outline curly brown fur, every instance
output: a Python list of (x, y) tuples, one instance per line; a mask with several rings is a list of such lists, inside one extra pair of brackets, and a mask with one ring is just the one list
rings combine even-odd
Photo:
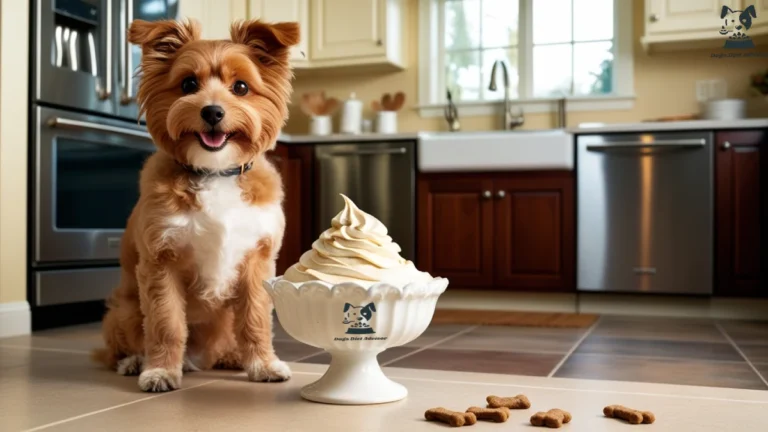
[[(281, 246), (285, 222), (281, 206), (283, 194), (280, 176), (263, 154), (275, 146), (277, 135), (287, 119), (292, 75), (289, 63), (289, 47), (298, 43), (299, 29), (296, 23), (268, 24), (258, 20), (233, 23), (230, 41), (201, 40), (197, 22), (158, 21), (152, 22), (137, 20), (129, 28), (129, 41), (142, 47), (138, 102), (158, 151), (147, 160), (140, 177), (140, 197), (129, 219), (122, 242), (120, 283), (110, 298), (102, 330), (107, 349), (94, 351), (93, 358), (125, 375), (139, 374), (139, 386), (146, 391), (165, 391), (180, 388), (182, 371), (220, 367), (245, 369), (252, 381), (278, 381), (290, 378), (290, 369), (276, 357), (272, 345), (272, 303), (260, 282), (274, 276), (276, 255)], [(201, 177), (184, 168), (183, 164), (214, 171), (243, 166), (252, 162), (252, 169), (236, 177)], [(203, 118), (202, 109), (210, 104), (222, 107), (225, 116), (214, 126)], [(202, 136), (226, 136), (212, 148)], [(193, 92), (183, 88), (182, 82), (192, 79), (197, 83)], [(247, 83), (248, 93), (235, 92), (237, 82)]]

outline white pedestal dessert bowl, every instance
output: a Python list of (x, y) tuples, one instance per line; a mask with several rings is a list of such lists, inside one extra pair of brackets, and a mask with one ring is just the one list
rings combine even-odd
[(301, 394), (305, 399), (323, 403), (352, 405), (385, 403), (400, 400), (407, 396), (407, 389), (386, 377), (378, 364), (377, 355), (388, 348), (405, 344), (422, 334), (431, 321), (438, 297), (447, 289), (448, 280), (441, 277), (400, 287), (378, 282), (367, 289), (355, 283), (332, 284), (319, 281), (293, 283), (277, 277), (263, 283), (273, 300), (278, 318), (285, 331), (299, 341), (325, 350), (332, 355), (331, 365), (321, 379), (303, 388)]

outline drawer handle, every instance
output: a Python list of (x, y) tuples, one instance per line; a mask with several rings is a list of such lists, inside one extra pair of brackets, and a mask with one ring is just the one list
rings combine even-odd
[(492, 192), (489, 190), (487, 190), (482, 192), (482, 197), (485, 199), (491, 199), (492, 195)]
[(497, 193), (497, 198), (500, 199), (504, 199), (506, 196), (506, 192), (503, 190), (499, 190)]
[(722, 149), (725, 150), (727, 150), (731, 148), (731, 143), (727, 141), (725, 141), (722, 145)]

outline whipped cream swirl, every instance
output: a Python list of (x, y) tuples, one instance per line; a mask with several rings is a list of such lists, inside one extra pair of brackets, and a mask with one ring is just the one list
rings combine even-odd
[(298, 262), (289, 268), (284, 275), (284, 280), (296, 283), (311, 281), (321, 281), (334, 284), (346, 282), (355, 282), (366, 287), (378, 282), (385, 282), (398, 286), (404, 286), (412, 282), (424, 282), (433, 279), (428, 273), (417, 270), (412, 262), (400, 257), (401, 249), (387, 233), (387, 229), (378, 219), (362, 211), (347, 197), (342, 194), (345, 204), (345, 208), (332, 219), (331, 228), (323, 232), (313, 244), (312, 249), (304, 253)]

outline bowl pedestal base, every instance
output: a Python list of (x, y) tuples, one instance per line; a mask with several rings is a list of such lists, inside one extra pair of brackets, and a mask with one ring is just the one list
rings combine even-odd
[(397, 401), (406, 397), (408, 392), (404, 386), (393, 381), (385, 376), (378, 362), (377, 357), (378, 352), (364, 351), (338, 351), (331, 352), (332, 360), (326, 373), (317, 381), (304, 387), (301, 392), (302, 397), (311, 401), (330, 404), (351, 405), (377, 404)]

